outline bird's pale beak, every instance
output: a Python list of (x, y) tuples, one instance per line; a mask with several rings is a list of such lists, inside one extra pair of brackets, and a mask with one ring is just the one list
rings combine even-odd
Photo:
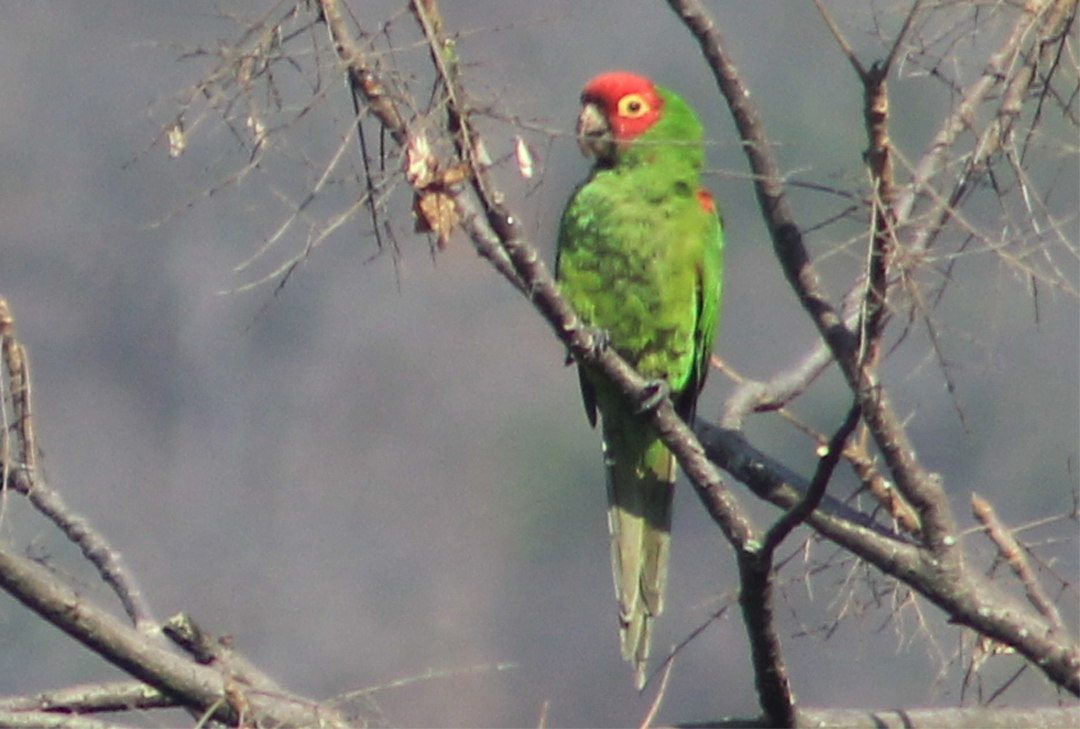
[(612, 130), (605, 115), (598, 105), (592, 102), (585, 102), (578, 117), (576, 133), (579, 147), (585, 156), (593, 155), (601, 159), (606, 159), (614, 154), (614, 139)]

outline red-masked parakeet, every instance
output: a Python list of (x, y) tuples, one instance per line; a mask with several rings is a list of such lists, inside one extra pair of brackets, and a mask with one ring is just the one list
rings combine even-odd
[[(719, 314), (723, 242), (717, 207), (699, 182), (704, 163), (702, 125), (682, 98), (642, 77), (622, 72), (603, 74), (585, 85), (576, 136), (584, 153), (596, 159), (588, 179), (573, 193), (563, 213), (558, 240), (557, 275), (561, 289), (585, 324), (604, 332), (607, 343), (644, 377), (666, 384), (679, 416), (690, 422), (707, 372)], [(659, 439), (643, 413), (600, 373), (582, 366), (580, 376), (584, 405), (592, 425), (600, 414), (604, 444), (614, 580), (618, 600), (622, 654), (633, 666), (637, 688), (644, 687), (652, 621), (662, 610), (668, 567), (675, 459)]]

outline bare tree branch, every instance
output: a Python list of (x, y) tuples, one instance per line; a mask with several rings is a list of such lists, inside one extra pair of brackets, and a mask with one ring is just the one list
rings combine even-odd
[[(998, 601), (963, 565), (955, 520), (939, 478), (921, 467), (903, 424), (873, 370), (860, 359), (857, 344), (858, 337), (847, 327), (823, 291), (783, 194), (783, 184), (759, 119), (736, 69), (727, 56), (714, 23), (697, 0), (669, 0), (669, 4), (698, 40), (736, 122), (755, 181), (759, 203), (773, 238), (774, 249), (789, 281), (843, 371), (863, 413), (863, 417), (901, 494), (918, 512), (927, 553), (920, 556), (914, 574), (899, 573), (890, 559), (877, 566), (907, 582), (957, 620), (1018, 649), (1043, 669), (1052, 680), (1080, 695), (1080, 648), (1073, 642), (1065, 645), (1049, 639), (1037, 616), (1026, 614), (1027, 628), (1019, 629), (1020, 616)], [(1002, 606), (997, 610), (978, 609), (981, 599)], [(1031, 631), (1040, 633), (1040, 638), (1032, 642)]]
[[(971, 84), (956, 84), (958, 101), (928, 150), (912, 165), (892, 145), (887, 81), (906, 56), (923, 17), (941, 8), (913, 0), (882, 61), (864, 66), (820, 0), (814, 2), (864, 87), (866, 194), (852, 195), (850, 211), (867, 210), (866, 266), (841, 299), (830, 296), (786, 197), (786, 186), (757, 110), (709, 15), (698, 0), (666, 0), (698, 41), (735, 121), (779, 265), (822, 340), (770, 380), (742, 379), (726, 405), (720, 429), (699, 421), (692, 432), (665, 398), (648, 416), (739, 559), (742, 615), (750, 640), (759, 698), (768, 725), (878, 725), (998, 721), (998, 714), (818, 712), (796, 708), (773, 615), (777, 585), (776, 548), (802, 523), (941, 608), (952, 622), (974, 629), (987, 644), (1008, 646), (1024, 656), (1032, 664), (1057, 685), (1080, 696), (1080, 648), (1025, 556), (1024, 548), (986, 502), (972, 496), (976, 518), (1019, 580), (1033, 609), (997, 590), (997, 585), (965, 564), (953, 510), (938, 476), (924, 468), (878, 373), (890, 305), (907, 290), (907, 303), (924, 317), (936, 348), (936, 332), (916, 281), (915, 266), (949, 226), (993, 248), (1002, 259), (1032, 279), (1070, 286), (977, 229), (958, 210), (977, 182), (1011, 171), (1023, 202), (1002, 215), (1034, 218), (1032, 240), (1067, 236), (1024, 168), (1035, 125), (1024, 135), (1017, 122), (1037, 94), (1036, 118), (1045, 104), (1070, 104), (1051, 83), (1077, 13), (1075, 0), (1025, 0), (985, 70)], [(574, 314), (504, 194), (494, 185), (475, 109), (436, 0), (410, 0), (408, 5), (430, 57), (431, 96), (426, 107), (389, 71), (341, 0), (317, 0), (315, 4), (277, 6), (238, 41), (253, 48), (247, 56), (223, 45), (214, 79), (197, 87), (223, 109), (223, 124), (252, 143), (250, 160), (224, 184), (236, 183), (268, 158), (272, 124), (251, 95), (253, 79), (289, 55), (281, 46), (282, 13), (310, 33), (323, 23), (355, 113), (331, 161), (266, 246), (282, 238), (296, 219), (310, 221), (305, 207), (323, 190), (357, 133), (367, 176), (360, 198), (328, 225), (314, 226), (305, 251), (269, 275), (281, 284), (317, 244), (366, 205), (377, 233), (380, 206), (396, 187), (412, 196), (417, 220), (441, 245), (459, 228), (483, 257), (536, 308), (575, 361), (602, 372), (636, 402), (648, 395), (647, 383)], [(90, 649), (140, 681), (67, 689), (36, 697), (0, 698), (0, 723), (67, 722), (72, 726), (98, 726), (86, 717), (57, 715), (179, 705), (232, 725), (345, 725), (335, 703), (318, 703), (289, 694), (246, 658), (181, 615), (166, 622), (165, 633), (188, 654), (178, 654), (160, 639), (149, 605), (114, 549), (37, 477), (28, 367), (5, 302), (0, 298), (0, 337), (9, 388), (4, 405), (3, 485), (25, 496), (78, 546), (117, 595), (138, 631), (96, 606), (32, 561), (0, 547), (0, 586)], [(741, 431), (749, 414), (785, 409), (836, 360), (855, 399), (843, 423), (830, 439), (809, 425), (800, 427), (826, 449), (809, 481), (752, 446)], [(825, 492), (843, 458), (896, 523)], [(717, 465), (784, 512), (767, 532), (757, 530), (736, 495), (724, 485)], [(362, 125), (376, 126), (394, 150), (380, 150), (382, 168), (373, 173)], [(163, 134), (182, 153), (187, 134), (182, 114)], [(1038, 715), (1045, 725), (1076, 720), (1075, 711), (1057, 710)], [(956, 144), (967, 133), (974, 140), (971, 152), (956, 158)], [(897, 604), (913, 601), (909, 589), (898, 586), (889, 593)], [(325, 40), (312, 40), (323, 62), (331, 55)], [(329, 85), (313, 90), (316, 101), (331, 93)], [(978, 111), (994, 110), (980, 128)], [(859, 572), (877, 573), (851, 558)]]
[(103, 712), (116, 712), (134, 709), (172, 708), (178, 706), (176, 699), (140, 681), (122, 681), (109, 683), (77, 685), (58, 690), (46, 691), (27, 697), (0, 697), (0, 712), (40, 712), (74, 714), (85, 714)]
[(269, 694), (284, 694), (285, 690), (277, 681), (265, 673), (232, 648), (228, 641), (215, 637), (204, 630), (188, 615), (182, 613), (170, 617), (163, 625), (163, 631), (172, 641), (190, 654), (198, 663), (215, 667), (225, 675), (257, 690)]
[(22, 710), (18, 711), (0, 711), (0, 724), (6, 728), (18, 729), (24, 727), (28, 729), (128, 729), (127, 725), (121, 725), (86, 716), (42, 711)]
[[(809, 729), (1011, 729), (1022, 726), (1034, 729), (1069, 729), (1080, 723), (1080, 707), (1026, 708), (956, 708), (897, 710), (864, 710), (806, 707), (797, 709), (795, 727)], [(698, 722), (678, 724), (682, 729), (738, 729), (748, 727), (770, 729), (773, 725), (760, 718), (733, 718), (719, 721)]]
[(1043, 615), (1049, 620), (1055, 631), (1064, 629), (1064, 624), (1057, 608), (1049, 598), (1032, 569), (1021, 546), (1014, 535), (1000, 520), (990, 503), (973, 492), (971, 499), (973, 513), (986, 530), (987, 534), (997, 547), (1001, 556), (1024, 586), (1028, 600)]
[(119, 553), (111, 547), (103, 535), (91, 526), (87, 520), (71, 511), (58, 493), (44, 485), (40, 480), (36, 466), (37, 445), (34, 435), (29, 364), (25, 350), (16, 338), (14, 319), (6, 300), (0, 296), (0, 340), (2, 344), (4, 362), (11, 388), (10, 402), (14, 418), (13, 428), (4, 432), (5, 446), (9, 445), (8, 438), (15, 437), (15, 448), (6, 447), (1, 455), (5, 477), (0, 488), (10, 487), (26, 496), (36, 509), (52, 521), (97, 569), (104, 582), (111, 587), (137, 628), (151, 635), (158, 629), (150, 608), (133, 576), (127, 569)]
[(844, 421), (830, 440), (824, 453), (821, 457), (812, 480), (802, 498), (771, 527), (766, 535), (764, 549), (772, 553), (794, 528), (805, 521), (808, 516), (818, 508), (821, 503), (833, 472), (844, 452), (846, 442), (859, 423), (861, 412), (859, 405), (854, 403)]
[[(5, 549), (0, 549), (0, 586), (32, 610), (111, 663), (168, 695), (175, 696), (186, 706), (196, 707), (233, 726), (240, 722), (247, 711), (256, 722), (292, 726), (326, 725), (343, 726), (344, 722), (333, 710), (287, 694), (268, 694), (242, 687), (212, 668), (200, 665), (164, 648), (94, 605), (57, 580), (44, 568)], [(245, 700), (241, 706), (230, 700), (230, 696), (242, 696)]]
[(696, 0), (668, 0), (671, 6), (699, 41), (736, 122), (754, 178), (759, 203), (772, 236), (774, 249), (784, 271), (800, 302), (809, 314), (859, 400), (865, 420), (901, 492), (921, 516), (927, 542), (943, 572), (960, 569), (953, 548), (956, 543), (956, 524), (937, 478), (923, 469), (890, 400), (874, 374), (859, 361), (858, 336), (846, 326), (840, 314), (829, 302), (785, 198), (782, 179), (756, 111), (734, 65), (726, 55), (714, 22)]
[[(963, 192), (972, 182), (1007, 125), (1015, 119), (1019, 101), (1026, 93), (1034, 77), (1034, 69), (1039, 54), (1029, 55), (1027, 60), (1022, 60), (1022, 46), (1034, 38), (1041, 45), (1044, 41), (1061, 37), (1072, 24), (1076, 11), (1076, 0), (1028, 0), (1009, 35), (993, 55), (981, 77), (969, 86), (930, 144), (928, 152), (914, 170), (912, 183), (898, 196), (895, 208), (898, 224), (903, 225), (910, 220), (917, 205), (928, 200), (930, 208), (921, 215), (924, 219), (944, 221)], [(975, 147), (975, 154), (968, 161), (954, 188), (946, 194), (930, 195), (933, 180), (947, 168), (959, 135), (971, 129), (977, 110), (1006, 79), (1010, 88), (993, 122), (987, 126)], [(916, 251), (925, 248), (940, 229), (940, 223), (935, 225), (920, 225), (908, 244)]]

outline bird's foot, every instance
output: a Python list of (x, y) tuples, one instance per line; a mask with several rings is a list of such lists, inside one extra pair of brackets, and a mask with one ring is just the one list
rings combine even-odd
[[(610, 345), (610, 336), (607, 330), (596, 327), (584, 326), (579, 330), (588, 335), (592, 341), (589, 356), (594, 358), (607, 349)], [(565, 363), (568, 366), (575, 363), (575, 358), (568, 350)]]
[(611, 341), (609, 331), (596, 327), (584, 327), (582, 330), (592, 338), (592, 354), (599, 354), (606, 350), (610, 345)]
[(638, 403), (638, 415), (646, 414), (656, 409), (671, 393), (670, 387), (666, 380), (658, 378), (647, 382)]

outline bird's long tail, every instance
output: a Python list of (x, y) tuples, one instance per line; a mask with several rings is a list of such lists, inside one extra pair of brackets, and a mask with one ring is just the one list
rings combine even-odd
[(662, 612), (668, 570), (673, 488), (677, 473), (675, 459), (648, 425), (634, 418), (605, 423), (605, 461), (608, 468), (608, 519), (611, 536), (612, 566), (616, 593), (619, 604), (620, 633), (623, 658), (633, 665), (635, 684), (639, 690), (644, 686), (650, 647), (652, 621)]

